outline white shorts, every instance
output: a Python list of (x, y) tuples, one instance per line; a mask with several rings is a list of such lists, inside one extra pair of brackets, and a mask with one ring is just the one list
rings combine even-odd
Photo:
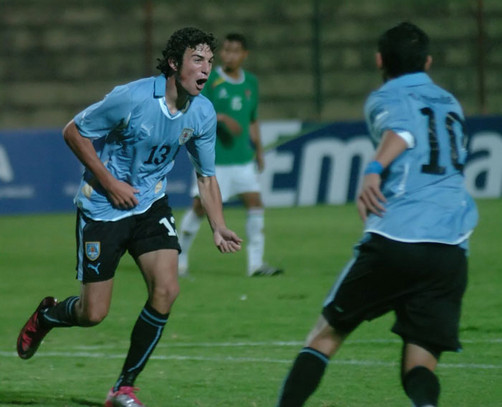
[[(215, 172), (221, 193), (223, 202), (227, 202), (231, 198), (237, 195), (250, 192), (260, 192), (259, 175), (254, 161), (249, 163), (240, 165), (235, 165), (215, 166)], [(192, 184), (191, 193), (191, 197), (195, 197), (199, 195), (199, 193), (196, 181)]]

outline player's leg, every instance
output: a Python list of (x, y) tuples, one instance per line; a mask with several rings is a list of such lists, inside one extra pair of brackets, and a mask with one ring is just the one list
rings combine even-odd
[(177, 275), (178, 250), (174, 249), (164, 249), (142, 254), (137, 258), (137, 262), (143, 274), (148, 290), (148, 304), (157, 311), (162, 314), (168, 314), (179, 293), (179, 285)]
[(305, 345), (300, 351), (287, 375), (280, 393), (277, 407), (298, 407), (303, 406), (306, 401), (314, 392), (318, 387), (324, 374), (329, 360), (338, 350), (347, 336), (347, 334), (336, 331), (333, 327), (329, 325), (324, 316), (321, 316), (316, 325), (310, 333), (308, 337)]
[(467, 263), (464, 250), (456, 246), (433, 244), (401, 244), (401, 249), (395, 250), (394, 257), (402, 255), (401, 262), (408, 258), (407, 268), (401, 273), (416, 276), (417, 280), (412, 286), (413, 294), (405, 297), (403, 302), (396, 309), (397, 320), (392, 330), (403, 338), (402, 367), (401, 377), (404, 390), (416, 407), (437, 407), (440, 394), (440, 383), (434, 372), (439, 358), (443, 351), (458, 351), (461, 347), (458, 335), (462, 297), (467, 283)]
[(192, 208), (186, 211), (182, 218), (179, 237), (179, 242), (182, 250), (179, 256), (179, 267), (178, 271), (180, 276), (188, 276), (189, 256), (189, 252), (195, 238), (199, 230), (204, 217), (204, 210), (201, 203), (200, 198), (197, 196), (193, 198)]
[(438, 378), (434, 373), (437, 363), (439, 355), (432, 352), (416, 344), (410, 343), (405, 343), (403, 347), (402, 360), (402, 384), (405, 391), (415, 407), (433, 407), (437, 406), (440, 392), (440, 384)]
[(177, 273), (178, 252), (174, 250), (159, 250), (143, 254), (137, 258), (137, 262), (144, 276), (148, 290), (148, 299), (140, 313), (132, 332), (130, 347), (120, 376), (114, 387), (116, 391), (122, 386), (132, 387), (138, 375), (142, 371), (160, 339), (168, 319), (170, 310), (179, 292)]
[(75, 326), (88, 327), (97, 325), (107, 316), (111, 302), (113, 283), (113, 278), (105, 281), (82, 283), (80, 296), (71, 296), (44, 312), (42, 317), (43, 325), (50, 328), (59, 327), (68, 327)]
[[(361, 315), (354, 317), (350, 310), (360, 306), (352, 293), (359, 288), (345, 282), (351, 279), (351, 274), (369, 274), (364, 272), (364, 267), (355, 267), (358, 263), (355, 258), (349, 262), (333, 285), (324, 304), (323, 312), (316, 325), (309, 334), (305, 345), (296, 358), (285, 380), (279, 396), (277, 407), (301, 407), (318, 387), (330, 359), (338, 350), (349, 333), (353, 331), (362, 317)], [(342, 326), (335, 330), (334, 324)], [(356, 281), (362, 281), (362, 278), (355, 278)]]
[(104, 407), (124, 406), (144, 407), (136, 396), (134, 384), (138, 376), (144, 368), (161, 337), (169, 316), (170, 309), (178, 294), (179, 290), (177, 271), (178, 250), (158, 250), (143, 254), (137, 258), (137, 262), (144, 276), (148, 290), (148, 299), (140, 313), (133, 328), (130, 339), (130, 346), (118, 380), (109, 392)]
[(112, 296), (113, 278), (120, 259), (125, 251), (125, 243), (128, 239), (130, 231), (133, 226), (131, 219), (127, 218), (113, 222), (106, 222), (94, 221), (86, 217), (78, 210), (76, 227), (77, 243), (77, 279), (82, 282), (80, 296), (71, 296), (45, 312), (43, 320), (48, 327), (83, 326), (94, 326), (101, 322), (106, 316), (109, 310)]
[(247, 255), (247, 271), (248, 275), (251, 275), (263, 265), (264, 250), (265, 246), (264, 223), (264, 209), (261, 200), (260, 192), (246, 192), (239, 195), (240, 200), (242, 201), (246, 209), (246, 231), (247, 243), (246, 247)]
[(381, 271), (381, 242), (372, 235), (366, 234), (355, 248), (355, 256), (348, 263), (339, 275), (333, 285), (325, 300), (321, 318), (307, 339), (306, 347), (299, 354), (287, 378), (279, 400), (278, 407), (301, 407), (318, 386), (323, 375), (329, 359), (336, 353), (348, 335), (356, 329), (362, 321), (378, 317), (389, 310), (389, 306), (393, 299), (393, 289), (388, 280), (387, 275)]
[(264, 229), (265, 225), (264, 207), (261, 196), (258, 174), (256, 167), (254, 163), (250, 163), (244, 165), (236, 166), (232, 176), (233, 195), (238, 195), (247, 210), (246, 223), (246, 227), (247, 243), (246, 247), (247, 255), (247, 272), (249, 276), (271, 276), (281, 274), (283, 270), (264, 263), (265, 239)]
[(18, 337), (17, 346), (18, 353), (21, 358), (27, 359), (33, 356), (43, 339), (50, 330), (57, 327), (88, 326), (96, 325), (104, 319), (108, 312), (111, 300), (114, 273), (123, 251), (120, 240), (117, 236), (122, 236), (128, 227), (127, 221), (109, 222), (95, 222), (85, 217), (78, 210), (77, 215), (77, 277), (82, 283), (80, 296), (70, 296), (60, 303), (53, 297), (45, 297), (22, 329)]
[(23, 359), (28, 359), (32, 357), (37, 350), (41, 342), (50, 330), (57, 327), (70, 327), (75, 326), (88, 327), (96, 325), (102, 321), (106, 316), (110, 306), (112, 291), (113, 280), (83, 284), (82, 283), (81, 296), (72, 296), (59, 303), (52, 297), (45, 297), (22, 329), (18, 337), (17, 344), (18, 355)]
[(137, 231), (134, 235), (129, 250), (139, 267), (144, 277), (148, 291), (148, 299), (139, 315), (131, 333), (129, 350), (121, 372), (117, 381), (108, 394), (105, 406), (110, 407), (118, 405), (141, 407), (142, 405), (134, 394), (134, 384), (137, 377), (144, 368), (162, 335), (163, 331), (168, 319), (170, 310), (179, 292), (178, 275), (178, 254), (180, 249), (173, 215), (165, 199), (161, 199), (154, 204), (151, 209), (144, 214), (136, 216)]

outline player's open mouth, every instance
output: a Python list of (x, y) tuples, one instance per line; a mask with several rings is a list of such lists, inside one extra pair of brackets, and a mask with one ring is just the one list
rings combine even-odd
[(207, 81), (207, 79), (200, 79), (196, 81), (197, 84), (199, 89), (201, 89), (205, 86), (204, 85)]

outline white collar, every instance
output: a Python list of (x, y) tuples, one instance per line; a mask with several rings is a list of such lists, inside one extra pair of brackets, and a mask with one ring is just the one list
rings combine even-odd
[(221, 66), (216, 67), (216, 72), (223, 78), (228, 82), (232, 84), (240, 84), (244, 82), (245, 78), (245, 73), (243, 69), (239, 69), (239, 77), (237, 78), (230, 77), (230, 76), (226, 74)]

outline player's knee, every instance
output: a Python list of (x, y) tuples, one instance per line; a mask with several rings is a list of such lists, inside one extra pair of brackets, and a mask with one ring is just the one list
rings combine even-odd
[(80, 326), (91, 327), (97, 325), (104, 320), (107, 315), (107, 310), (95, 309), (91, 310), (88, 310), (80, 316), (79, 321)]
[(83, 301), (78, 301), (74, 309), (76, 321), (79, 326), (85, 327), (89, 327), (94, 326), (98, 324), (104, 320), (108, 313), (109, 307), (100, 303), (95, 304), (91, 302), (84, 303)]
[(156, 300), (165, 304), (170, 307), (175, 301), (179, 294), (180, 290), (179, 284), (174, 282), (170, 282), (169, 284), (156, 285), (153, 290), (153, 295)]
[(349, 333), (336, 329), (330, 325), (324, 316), (321, 316), (318, 320), (315, 326), (308, 335), (305, 346), (311, 347), (323, 353), (329, 357), (332, 357), (342, 345)]
[(241, 198), (247, 210), (263, 210), (264, 206), (259, 193), (248, 193), (250, 194), (245, 194), (241, 196)]

